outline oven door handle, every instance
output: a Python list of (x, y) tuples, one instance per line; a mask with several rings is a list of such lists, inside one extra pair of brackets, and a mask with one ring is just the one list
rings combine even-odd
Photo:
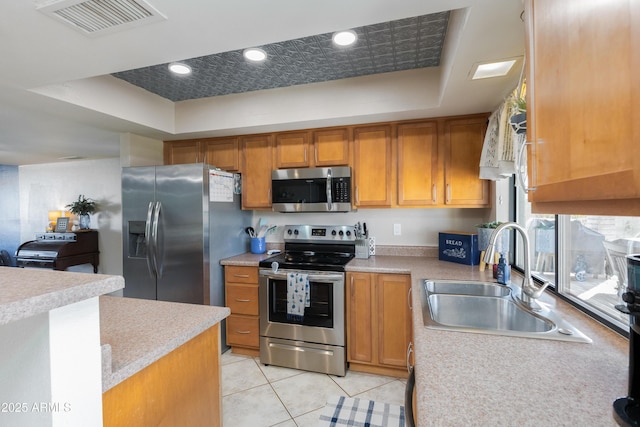
[[(343, 274), (308, 274), (308, 280), (316, 282), (332, 282), (336, 281), (343, 280)], [(287, 272), (278, 272), (274, 273), (270, 271), (263, 271), (259, 273), (261, 276), (270, 278), (275, 279), (282, 279), (286, 280), (287, 276)], [(299, 272), (304, 272), (302, 271), (296, 271)]]

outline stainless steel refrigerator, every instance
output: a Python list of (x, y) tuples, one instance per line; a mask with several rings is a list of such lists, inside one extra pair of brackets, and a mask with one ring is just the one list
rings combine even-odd
[(251, 223), (250, 213), (241, 210), (240, 198), (233, 190), (233, 180), (203, 164), (174, 165), (122, 168), (123, 252), (123, 273), (125, 280), (124, 296), (138, 298), (220, 306), (224, 306), (224, 279), (223, 268), (219, 263), (220, 259), (247, 252), (249, 240), (244, 230)]

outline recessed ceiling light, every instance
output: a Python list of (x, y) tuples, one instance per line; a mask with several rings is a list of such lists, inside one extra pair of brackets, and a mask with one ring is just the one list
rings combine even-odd
[(514, 60), (509, 60), (497, 62), (478, 64), (473, 74), (472, 79), (482, 79), (486, 78), (503, 76), (507, 74), (515, 63), (517, 59), (512, 59)]
[(257, 48), (248, 48), (243, 51), (243, 54), (245, 58), (251, 61), (255, 61), (257, 62), (265, 60), (267, 56), (266, 52), (264, 50)]
[(168, 67), (170, 71), (176, 74), (182, 75), (186, 75), (191, 73), (192, 71), (191, 67), (189, 65), (182, 63), (177, 62), (173, 63), (170, 63)]
[(352, 44), (357, 40), (357, 36), (355, 32), (351, 30), (346, 30), (348, 31), (343, 31), (337, 32), (333, 34), (332, 39), (334, 43), (340, 46), (348, 46)]

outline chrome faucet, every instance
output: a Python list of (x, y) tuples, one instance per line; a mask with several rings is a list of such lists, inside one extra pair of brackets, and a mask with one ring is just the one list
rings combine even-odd
[(520, 301), (530, 309), (534, 309), (537, 305), (534, 300), (540, 297), (546, 288), (551, 283), (545, 282), (541, 287), (535, 284), (531, 275), (530, 260), (530, 244), (527, 229), (514, 222), (507, 222), (499, 225), (491, 234), (487, 248), (485, 249), (484, 262), (488, 264), (493, 264), (494, 260), (495, 246), (496, 240), (503, 230), (508, 229), (514, 229), (519, 232), (523, 240), (524, 252), (524, 275), (521, 290)]

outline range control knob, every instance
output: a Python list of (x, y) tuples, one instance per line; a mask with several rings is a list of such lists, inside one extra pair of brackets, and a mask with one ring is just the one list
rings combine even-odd
[(288, 235), (291, 235), (292, 234), (292, 230), (290, 229), (288, 229), (287, 232)]
[(331, 234), (333, 235), (331, 236), (336, 236), (337, 233), (336, 230), (332, 230)]
[(299, 234), (299, 230), (297, 229), (294, 230), (294, 235), (298, 236), (297, 235)]
[(351, 236), (351, 231), (347, 231), (346, 234), (348, 237)]

